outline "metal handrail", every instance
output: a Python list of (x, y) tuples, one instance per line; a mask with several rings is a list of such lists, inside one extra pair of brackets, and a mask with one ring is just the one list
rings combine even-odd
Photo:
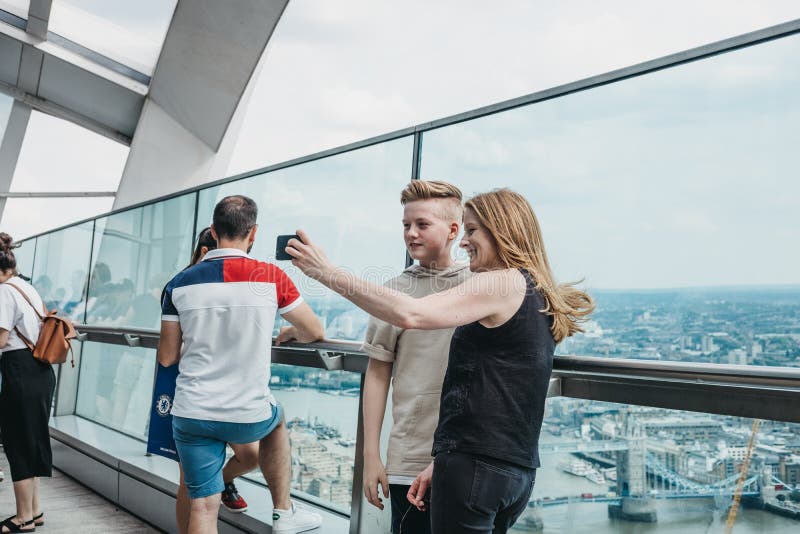
[(580, 374), (609, 374), (631, 376), (645, 376), (653, 378), (676, 379), (690, 379), (698, 383), (702, 381), (727, 383), (748, 386), (800, 388), (800, 368), (771, 366), (739, 365), (693, 362), (662, 361), (576, 356), (557, 356), (554, 360), (554, 370), (565, 376), (574, 376)]
[[(293, 342), (277, 345), (273, 338), (272, 355), (272, 363), (293, 365), (328, 370), (328, 371), (339, 370), (362, 373), (366, 372), (368, 357), (360, 348), (362, 344), (343, 340), (327, 340), (306, 344)], [(77, 324), (78, 340), (118, 345), (153, 349), (157, 348), (160, 331), (152, 329), (98, 325)]]
[(757, 418), (800, 423), (800, 370), (794, 368), (713, 364), (567, 356), (555, 358), (553, 375), (560, 379), (562, 396), (582, 399), (731, 416)]
[[(662, 361), (595, 357), (590, 356), (564, 355), (554, 357), (553, 371), (560, 376), (578, 376), (582, 374), (638, 376), (650, 378), (686, 379), (701, 383), (705, 381), (745, 386), (800, 388), (800, 368), (787, 367), (722, 364), (694, 362)], [(98, 325), (76, 324), (80, 339), (120, 345), (130, 345), (127, 336), (140, 339), (140, 346), (147, 348), (156, 348), (160, 332), (155, 329)], [(274, 338), (272, 352), (289, 351), (294, 354), (299, 353), (322, 352), (334, 357), (339, 355), (350, 358), (368, 358), (360, 342), (332, 339), (307, 344), (294, 342), (274, 346)]]
[[(553, 368), (554, 383), (551, 387), (551, 396), (562, 396), (583, 399), (727, 415), (800, 422), (800, 395), (800, 368), (730, 365), (688, 362), (673, 362), (576, 356), (555, 356)], [(328, 370), (341, 370), (364, 373), (369, 359), (359, 343), (340, 340), (326, 340), (310, 344), (290, 343), (272, 347), (272, 362)], [(82, 340), (119, 345), (157, 348), (159, 334), (158, 330), (110, 326), (81, 324), (75, 326)]]

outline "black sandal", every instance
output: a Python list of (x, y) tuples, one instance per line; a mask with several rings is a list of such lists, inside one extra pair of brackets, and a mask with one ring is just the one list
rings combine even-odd
[[(3, 534), (18, 533), (31, 532), (35, 532), (36, 524), (35, 526), (34, 518), (28, 521), (21, 524), (17, 524), (12, 521), (16, 516), (12, 516), (0, 523), (0, 532)], [(32, 524), (33, 528), (29, 529), (22, 529), (27, 526)], [(9, 530), (2, 530), (7, 529)]]
[(44, 520), (44, 514), (43, 512), (38, 515), (33, 517), (34, 524), (38, 527), (39, 526), (43, 526), (45, 521)]

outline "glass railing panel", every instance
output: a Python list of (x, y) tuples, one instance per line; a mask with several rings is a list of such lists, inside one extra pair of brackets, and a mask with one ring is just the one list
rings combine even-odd
[(76, 414), (139, 439), (146, 440), (156, 360), (156, 350), (91, 342), (84, 342), (82, 350), (76, 409)]
[(190, 261), (196, 195), (192, 193), (108, 216), (97, 220), (92, 256), (92, 271), (88, 289), (87, 323), (146, 328), (160, 328), (160, 294), (167, 281)]
[(599, 305), (586, 334), (567, 339), (559, 349), (559, 353), (659, 360), (693, 361), (707, 363), (796, 367), (800, 365), (800, 322), (797, 317), (800, 310), (800, 287), (794, 286), (684, 288), (665, 290), (596, 290), (592, 292)]
[[(563, 398), (553, 398), (548, 401), (540, 443), (541, 465), (528, 509), (517, 522), (514, 532), (569, 532), (599, 534), (625, 532), (721, 532), (727, 520), (753, 430), (753, 420), (747, 419)], [(789, 516), (800, 509), (792, 498), (800, 499), (800, 492), (795, 492), (800, 466), (798, 432), (800, 425), (774, 421), (761, 421), (756, 434), (750, 462), (743, 480), (740, 508), (735, 516), (735, 531), (745, 533), (792, 531), (798, 522)]]
[(17, 263), (17, 271), (27, 277), (32, 278), (33, 274), (35, 251), (37, 238), (31, 238), (20, 242), (18, 248), (14, 249), (14, 253)]
[[(360, 387), (360, 374), (340, 371), (331, 372), (288, 365), (272, 365), (271, 389), (278, 402), (282, 405), (285, 412), (292, 450), (292, 492), (298, 496), (344, 513), (349, 513), (351, 500), (354, 468)], [(261, 473), (257, 470), (247, 475), (249, 479), (264, 483)]]
[(94, 222), (91, 221), (37, 237), (36, 265), (33, 283), (49, 310), (57, 310), (59, 314), (70, 317), (74, 320), (82, 322), (84, 313), (86, 285), (88, 281), (89, 259), (91, 251)]
[(800, 213), (789, 200), (800, 197), (800, 183), (793, 178), (796, 165), (795, 141), (800, 135), (800, 69), (796, 69), (800, 38), (797, 35), (424, 133), (421, 176), (453, 181), (468, 195), (505, 185), (524, 194), (536, 210), (556, 277), (562, 282), (583, 279), (597, 299), (598, 309), (585, 334), (561, 344), (559, 353), (686, 361), (796, 366), (799, 353), (800, 252), (786, 243), (797, 241)]
[[(298, 228), (306, 230), (315, 241), (325, 249), (332, 261), (376, 283), (382, 283), (399, 273), (404, 265), (404, 247), (402, 239), (402, 209), (399, 200), (401, 190), (410, 179), (413, 139), (407, 137), (273, 172), (236, 181), (201, 191), (198, 212), (198, 230), (210, 224), (215, 204), (226, 195), (245, 194), (257, 202), (259, 209), (259, 228), (251, 255), (257, 258), (273, 262), (275, 255), (276, 237), (281, 234), (294, 234)], [(308, 303), (324, 321), (327, 337), (362, 341), (369, 317), (344, 299), (303, 275), (288, 262), (276, 262), (290, 276)], [(284, 323), (276, 321), (276, 330)]]

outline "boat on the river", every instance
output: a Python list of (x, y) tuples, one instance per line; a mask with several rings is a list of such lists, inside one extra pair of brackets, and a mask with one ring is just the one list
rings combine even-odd
[(559, 468), (563, 471), (573, 475), (583, 477), (596, 484), (605, 484), (606, 482), (604, 475), (589, 462), (575, 458), (570, 461), (571, 462), (559, 464)]

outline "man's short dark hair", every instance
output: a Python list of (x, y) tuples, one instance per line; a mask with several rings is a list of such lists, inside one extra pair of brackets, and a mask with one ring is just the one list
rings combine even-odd
[(230, 239), (241, 239), (246, 237), (251, 229), (256, 225), (258, 211), (256, 203), (250, 198), (242, 195), (231, 195), (220, 200), (215, 207), (213, 215), (213, 225), (218, 237)]

